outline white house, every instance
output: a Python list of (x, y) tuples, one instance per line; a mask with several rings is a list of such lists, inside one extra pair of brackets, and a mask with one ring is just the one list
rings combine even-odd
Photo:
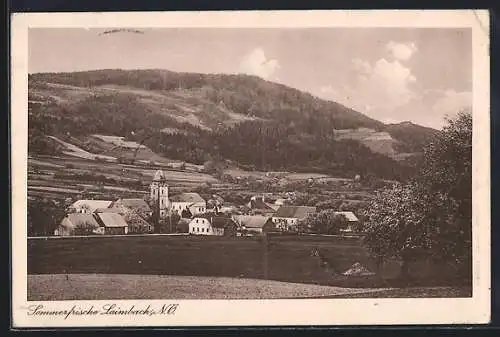
[(223, 217), (206, 214), (206, 215), (195, 216), (190, 222), (188, 226), (189, 228), (189, 233), (193, 235), (216, 235), (221, 236), (227, 234), (226, 231), (233, 230), (235, 235), (236, 233), (237, 224), (231, 219), (227, 217)]
[(216, 235), (214, 230), (213, 230), (211, 222), (209, 218), (201, 217), (194, 217), (190, 222), (188, 226), (189, 226), (189, 233), (199, 235)]
[(304, 206), (281, 206), (272, 217), (272, 221), (275, 229), (282, 230), (289, 230), (294, 231), (298, 230), (298, 224), (307, 218), (307, 216), (316, 212), (316, 207)]

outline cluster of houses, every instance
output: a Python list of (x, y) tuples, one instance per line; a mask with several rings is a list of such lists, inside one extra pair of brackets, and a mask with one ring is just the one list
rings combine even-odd
[[(155, 173), (150, 188), (150, 203), (140, 198), (119, 199), (115, 201), (103, 200), (78, 200), (69, 207), (67, 214), (53, 234), (59, 236), (86, 235), (100, 234), (105, 235), (144, 234), (155, 232), (154, 223), (171, 219), (173, 214), (178, 215), (179, 220), (174, 231), (188, 233), (194, 235), (257, 235), (266, 231), (297, 232), (300, 223), (310, 215), (316, 212), (316, 207), (287, 205), (285, 199), (279, 199), (272, 203), (266, 202), (265, 196), (253, 196), (245, 206), (249, 211), (244, 214), (237, 211), (237, 207), (219, 202), (209, 207), (206, 200), (196, 193), (185, 193), (169, 196), (169, 188), (163, 171), (159, 170)], [(357, 217), (351, 212), (337, 212), (344, 215), (350, 223), (358, 222)], [(158, 217), (157, 221), (152, 221), (154, 213)], [(349, 227), (344, 231), (350, 231)]]

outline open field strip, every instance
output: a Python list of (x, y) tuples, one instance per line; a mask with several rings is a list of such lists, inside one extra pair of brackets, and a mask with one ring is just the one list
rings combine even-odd
[(84, 235), (78, 236), (80, 235), (64, 236), (42, 236), (28, 237), (29, 240), (59, 240), (70, 239), (93, 238), (99, 238), (122, 237), (141, 237), (164, 236), (188, 236), (190, 233), (152, 233), (150, 234), (125, 234), (103, 235)]
[(346, 288), (255, 279), (245, 279), (222, 277), (183, 276), (157, 275), (77, 274), (55, 274), (53, 275), (28, 275), (28, 298), (33, 301), (70, 300), (137, 299), (269, 299), (304, 298), (330, 296), (339, 296), (351, 294), (376, 292), (389, 289), (364, 289)]

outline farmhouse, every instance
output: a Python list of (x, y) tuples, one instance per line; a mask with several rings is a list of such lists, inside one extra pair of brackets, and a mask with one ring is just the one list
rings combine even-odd
[(232, 235), (236, 233), (237, 225), (232, 219), (227, 217), (215, 216), (211, 214), (206, 214), (202, 215), (194, 216), (189, 225), (189, 233), (195, 235), (215, 235), (219, 236), (228, 235)]
[(170, 199), (171, 205), (171, 210), (181, 215), (183, 210), (188, 209), (192, 215), (202, 214), (206, 212), (207, 205), (205, 200), (197, 193), (180, 193), (182, 194), (175, 195)]
[(240, 229), (241, 233), (253, 235), (251, 234), (262, 234), (264, 227), (271, 219), (270, 217), (258, 215), (234, 215), (233, 219)]
[(112, 201), (104, 200), (79, 200), (75, 202), (69, 207), (70, 212), (83, 213), (89, 214), (94, 213), (96, 209), (109, 208), (112, 203)]
[(342, 215), (346, 218), (349, 223), (347, 227), (348, 228), (341, 229), (342, 232), (353, 232), (353, 225), (357, 224), (359, 221), (359, 220), (353, 212), (347, 211), (338, 211), (340, 212), (335, 212), (336, 215)]
[(307, 216), (316, 212), (316, 207), (304, 206), (281, 206), (272, 217), (272, 221), (274, 225), (274, 229), (289, 231), (297, 231), (299, 222), (306, 220)]
[(92, 214), (80, 213), (70, 213), (64, 217), (57, 229), (55, 230), (54, 235), (59, 236), (84, 235), (100, 234), (104, 234), (104, 228), (100, 226)]
[(110, 208), (116, 209), (120, 210), (116, 213), (122, 215), (128, 225), (128, 233), (149, 233), (153, 231), (153, 227), (147, 220), (152, 216), (152, 212), (146, 202), (142, 199), (118, 199)]
[(107, 212), (109, 213), (99, 213), (95, 216), (97, 221), (104, 229), (104, 233), (110, 235), (122, 235), (128, 233), (128, 225), (124, 219), (120, 214)]

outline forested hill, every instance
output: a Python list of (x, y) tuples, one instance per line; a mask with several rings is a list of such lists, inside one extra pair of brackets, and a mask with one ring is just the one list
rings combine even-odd
[(413, 125), (387, 125), (334, 102), (322, 100), (304, 92), (252, 76), (211, 74), (179, 73), (163, 70), (98, 70), (72, 73), (42, 73), (29, 75), (30, 129), (30, 151), (37, 151), (47, 135), (68, 135), (83, 137), (92, 134), (120, 135), (135, 140), (147, 139), (144, 143), (160, 155), (195, 163), (202, 163), (210, 158), (228, 159), (250, 168), (265, 169), (311, 170), (344, 174), (364, 172), (387, 178), (397, 178), (408, 173), (405, 163), (395, 161), (398, 155), (419, 152), (428, 138), (438, 131)]

